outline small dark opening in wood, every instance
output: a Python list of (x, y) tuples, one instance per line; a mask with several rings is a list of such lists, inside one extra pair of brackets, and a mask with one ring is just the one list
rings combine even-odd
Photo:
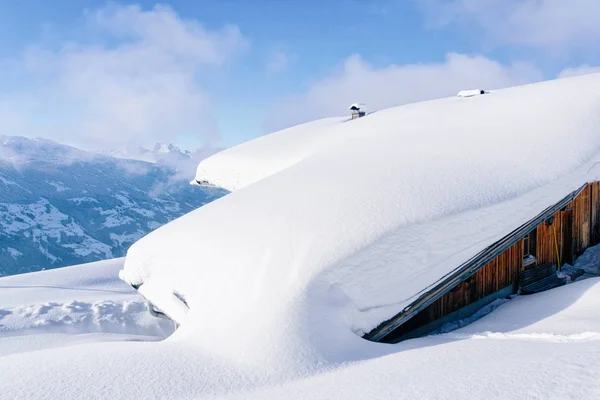
[(524, 237), (523, 248), (523, 257), (525, 258), (529, 256), (537, 257), (536, 256), (537, 234), (537, 230), (534, 230)]

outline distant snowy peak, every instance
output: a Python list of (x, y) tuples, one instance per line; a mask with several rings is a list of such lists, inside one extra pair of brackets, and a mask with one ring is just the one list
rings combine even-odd
[[(100, 160), (107, 157), (119, 159), (141, 161), (154, 164), (159, 164), (175, 170), (187, 173), (191, 176), (199, 161), (221, 150), (222, 148), (204, 147), (193, 152), (182, 149), (172, 143), (157, 143), (151, 148), (139, 146), (125, 146), (112, 150), (97, 152), (90, 152), (42, 138), (31, 138), (15, 136), (0, 135), (0, 161), (8, 162), (14, 164), (21, 164), (33, 161), (41, 161), (56, 164), (69, 164), (75, 161), (91, 160)], [(190, 179), (187, 175), (185, 179)]]
[(135, 159), (143, 161), (149, 161), (144, 156), (150, 151), (142, 147), (136, 146), (124, 146), (114, 150), (110, 150), (103, 153), (111, 157), (125, 159)]
[(118, 158), (139, 160), (153, 163), (157, 163), (163, 161), (184, 161), (192, 159), (192, 153), (187, 150), (183, 150), (173, 144), (157, 143), (150, 149), (139, 146), (125, 146), (112, 151), (107, 152), (106, 154), (112, 157)]
[(152, 152), (156, 154), (167, 154), (180, 156), (186, 158), (192, 158), (192, 153), (187, 150), (183, 150), (176, 146), (172, 144), (156, 143), (153, 148)]

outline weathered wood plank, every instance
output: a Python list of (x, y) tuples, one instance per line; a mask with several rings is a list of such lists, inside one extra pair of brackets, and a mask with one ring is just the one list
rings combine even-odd
[(589, 185), (573, 200), (573, 252), (575, 256), (579, 256), (589, 246), (590, 242), (591, 212), (591, 185)]
[(536, 257), (538, 261), (538, 264), (544, 264), (546, 263), (557, 264), (557, 255), (555, 239), (555, 233), (559, 248), (559, 253), (563, 244), (560, 236), (562, 224), (561, 225), (562, 219), (561, 212), (557, 212), (553, 217), (554, 219), (552, 223), (553, 224), (543, 223), (537, 227), (537, 234)]
[(596, 245), (600, 243), (600, 182), (595, 182), (591, 184), (591, 229), (590, 246)]
[(553, 275), (555, 271), (551, 263), (545, 263), (528, 270), (521, 272), (519, 276), (519, 285), (522, 287), (526, 287), (540, 280), (549, 276)]
[(562, 236), (563, 239), (562, 244), (561, 252), (562, 256), (562, 262), (572, 264), (573, 262), (573, 216), (572, 203), (566, 207), (566, 209), (561, 214)]

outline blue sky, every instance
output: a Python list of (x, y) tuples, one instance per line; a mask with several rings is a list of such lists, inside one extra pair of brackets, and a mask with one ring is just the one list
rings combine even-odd
[(0, 2), (0, 64), (6, 72), (0, 79), (0, 129), (1, 133), (48, 137), (89, 149), (165, 141), (191, 148), (202, 146), (230, 146), (268, 132), (311, 119), (345, 113), (348, 104), (359, 100), (376, 109), (453, 94), (458, 89), (477, 87), (496, 88), (595, 71), (600, 64), (600, 28), (597, 23), (600, 7), (596, 0), (420, 0), (347, 0), (213, 0), (157, 2), (111, 2), (88, 0)]

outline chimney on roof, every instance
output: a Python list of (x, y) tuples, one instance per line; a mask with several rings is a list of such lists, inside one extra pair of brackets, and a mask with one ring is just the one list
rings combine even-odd
[(349, 108), (350, 112), (351, 110), (352, 120), (357, 119), (366, 115), (366, 113), (367, 109), (365, 104), (359, 103), (353, 103)]

